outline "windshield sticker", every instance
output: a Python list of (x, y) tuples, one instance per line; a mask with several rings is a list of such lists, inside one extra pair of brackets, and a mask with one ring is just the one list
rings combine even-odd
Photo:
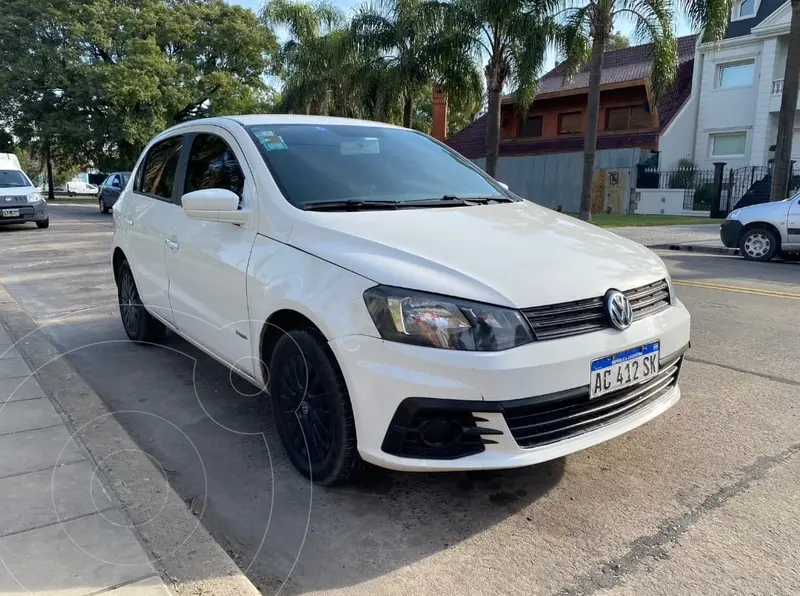
[(343, 155), (368, 154), (379, 154), (380, 152), (379, 140), (376, 138), (370, 137), (366, 137), (361, 139), (352, 141), (343, 141), (340, 146), (340, 154)]
[(272, 131), (255, 131), (254, 134), (263, 147), (268, 151), (284, 150), (288, 148), (281, 136), (277, 135)]

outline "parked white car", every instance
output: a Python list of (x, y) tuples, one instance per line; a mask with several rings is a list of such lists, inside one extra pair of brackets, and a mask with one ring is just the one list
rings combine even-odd
[(36, 223), (38, 228), (49, 228), (49, 213), (47, 203), (21, 168), (18, 159), (15, 154), (0, 153), (0, 225), (7, 225), (31, 222)]
[(98, 191), (98, 186), (78, 180), (74, 180), (66, 183), (65, 188), (68, 195), (73, 196), (77, 194), (96, 195)]
[(658, 416), (679, 400), (678, 376), (690, 334), (690, 316), (675, 294), (663, 261), (644, 246), (515, 197), (465, 159), (424, 134), (384, 124), (323, 117), (266, 115), (197, 120), (173, 127), (150, 141), (114, 209), (113, 265), (124, 328), (131, 340), (156, 343), (168, 327), (270, 394), (278, 433), (293, 464), (305, 475), (323, 484), (353, 479), (364, 461), (399, 470), (443, 471), (518, 467), (556, 458), (616, 437)]
[(736, 209), (730, 213), (720, 227), (720, 235), (724, 245), (731, 248), (738, 248), (745, 259), (757, 261), (768, 261), (778, 254), (786, 256), (800, 252), (800, 192), (792, 197), (781, 201), (764, 203)]

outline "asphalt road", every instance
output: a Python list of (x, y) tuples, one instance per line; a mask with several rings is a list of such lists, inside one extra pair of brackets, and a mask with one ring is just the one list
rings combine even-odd
[(609, 594), (800, 594), (800, 347), (795, 336), (800, 324), (800, 263), (751, 264), (737, 258), (680, 253), (663, 253), (693, 320), (693, 346), (682, 377), (683, 401), (659, 419), (609, 443), (553, 462), (521, 470), (474, 474), (403, 474), (376, 470), (359, 486), (331, 489), (312, 487), (293, 471), (283, 454), (264, 398), (175, 335), (168, 335), (163, 347), (144, 347), (128, 343), (118, 317), (109, 258), (111, 219), (92, 208), (52, 205), (48, 231), (30, 226), (0, 229), (0, 279), (114, 412), (142, 449), (158, 461), (174, 487), (264, 593), (367, 594)]

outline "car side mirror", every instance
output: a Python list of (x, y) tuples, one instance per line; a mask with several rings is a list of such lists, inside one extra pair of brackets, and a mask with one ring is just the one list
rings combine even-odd
[(508, 191), (509, 190), (509, 186), (505, 183), (500, 181), (496, 181), (498, 185), (499, 185), (504, 189)]
[(239, 196), (227, 189), (217, 188), (210, 188), (191, 192), (183, 195), (181, 199), (182, 206), (187, 217), (198, 220), (226, 222), (240, 224), (248, 222), (252, 213), (248, 210), (239, 210)]

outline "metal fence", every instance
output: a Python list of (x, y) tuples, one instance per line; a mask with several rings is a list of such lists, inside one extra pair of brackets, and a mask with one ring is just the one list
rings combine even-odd
[[(682, 168), (670, 170), (658, 170), (649, 166), (638, 165), (637, 188), (670, 189), (684, 189), (684, 209), (689, 210), (710, 211), (717, 198), (720, 212), (727, 213), (738, 207), (767, 202), (770, 200), (772, 177), (772, 166), (749, 166), (733, 169), (724, 169), (719, 189), (715, 189), (720, 194), (715, 196), (714, 179), (715, 171), (690, 168)], [(789, 194), (793, 194), (800, 189), (800, 165), (795, 165), (790, 179)]]
[(689, 210), (709, 211), (714, 197), (713, 192), (714, 170), (706, 170), (694, 168), (681, 168), (669, 170), (658, 170), (650, 166), (639, 165), (637, 176), (637, 188), (668, 189), (684, 189), (684, 209)]

